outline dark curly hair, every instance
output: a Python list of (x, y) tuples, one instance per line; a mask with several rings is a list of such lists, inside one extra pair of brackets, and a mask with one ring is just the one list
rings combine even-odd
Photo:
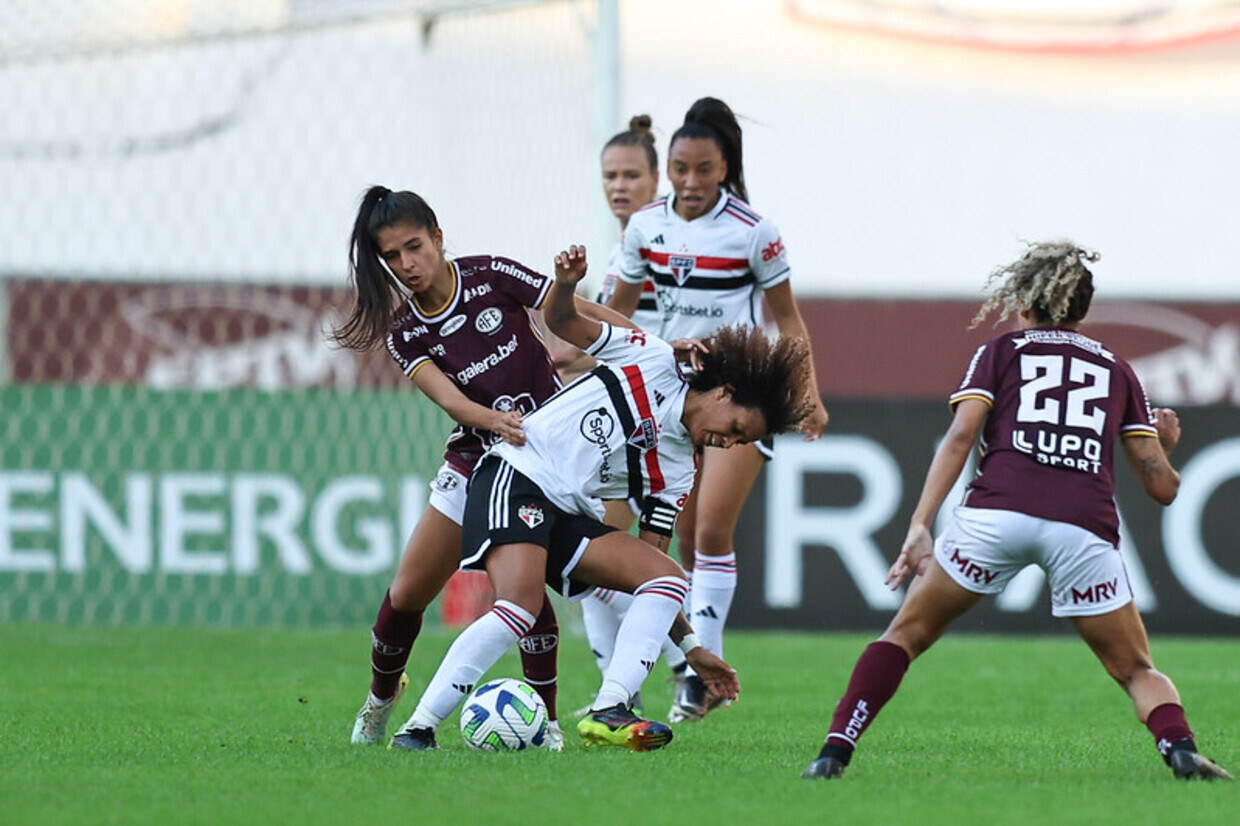
[(813, 400), (810, 395), (812, 369), (808, 343), (804, 338), (782, 337), (772, 340), (758, 327), (724, 326), (704, 341), (710, 352), (701, 355), (702, 368), (689, 378), (690, 389), (704, 392), (723, 386), (729, 388), (733, 402), (741, 406), (759, 410), (764, 417), (768, 434), (783, 433), (796, 427), (813, 410)]

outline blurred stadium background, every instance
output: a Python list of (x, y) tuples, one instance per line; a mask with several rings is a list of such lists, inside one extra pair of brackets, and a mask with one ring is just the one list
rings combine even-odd
[[(368, 627), (437, 464), (447, 419), (406, 387), (383, 353), (363, 358), (327, 348), (321, 333), (347, 308), (346, 240), (359, 195), (372, 182), (420, 191), (437, 210), (453, 253), (498, 252), (544, 269), (560, 246), (585, 240), (599, 261), (617, 236), (598, 189), (598, 148), (636, 112), (653, 114), (662, 152), (688, 104), (706, 93), (726, 99), (745, 118), (747, 175), (754, 205), (783, 229), (833, 421), (830, 437), (808, 448), (789, 442), (751, 499), (742, 544), (736, 624), (753, 627), (878, 628), (895, 605), (880, 583), (947, 415), (941, 402), (987, 330), (965, 332), (987, 271), (1018, 253), (1021, 240), (1067, 235), (1103, 251), (1092, 331), (1135, 361), (1155, 403), (1182, 407), (1184, 492), (1174, 507), (1155, 513), (1130, 486), (1120, 490), (1133, 583), (1153, 628), (1192, 633), (1240, 633), (1240, 561), (1232, 527), (1240, 496), (1240, 212), (1234, 192), (1240, 176), (1240, 10), (1230, 2), (969, 2), (556, 0), (0, 0), (0, 434), (0, 621)], [(989, 629), (1047, 630), (1045, 590), (1033, 575), (970, 621)]]

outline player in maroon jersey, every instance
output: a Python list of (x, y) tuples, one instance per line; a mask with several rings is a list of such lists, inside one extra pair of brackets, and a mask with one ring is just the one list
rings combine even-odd
[[(543, 302), (552, 280), (509, 259), (486, 255), (447, 259), (443, 250), (443, 233), (430, 206), (418, 195), (377, 186), (366, 191), (359, 208), (351, 238), (351, 273), (357, 301), (351, 315), (332, 337), (343, 346), (365, 351), (383, 343), (414, 385), (458, 422), (448, 439), (443, 464), (431, 486), (429, 503), (410, 537), (396, 573), (380, 607), (373, 631), (371, 691), (356, 717), (352, 742), (377, 745), (386, 741), (387, 722), (408, 681), (404, 671), (425, 610), (456, 569), (460, 559), (461, 525), (467, 479), (484, 450), (496, 440), (523, 443), (522, 419), (561, 386), (544, 346), (531, 324), (529, 312)], [(556, 662), (559, 627), (550, 601), (545, 601), (537, 620), (520, 644), (526, 680), (544, 697), (551, 721), (556, 719)], [(557, 722), (547, 743), (557, 749), (563, 742)]]
[[(1143, 622), (1136, 608), (1119, 550), (1118, 518), (1113, 499), (1112, 448), (1119, 441), (1146, 493), (1162, 505), (1170, 504), (1179, 489), (1179, 474), (1166, 458), (1181, 436), (1178, 416), (1170, 409), (1150, 410), (1138, 378), (1122, 358), (1077, 331), (1095, 293), (1088, 264), (1098, 257), (1066, 241), (1031, 245), (1020, 259), (994, 272), (989, 283), (1000, 282), (974, 318), (974, 326), (995, 309), (1019, 314), (1020, 330), (995, 338), (977, 350), (957, 391), (949, 398), (955, 417), (931, 464), (904, 543), (886, 581), (895, 589), (916, 574), (903, 603), (885, 633), (860, 656), (819, 755), (801, 775), (808, 779), (841, 777), (859, 739), (897, 689), (911, 661), (927, 650), (957, 618), (989, 594), (998, 594), (1023, 567), (1035, 563), (1048, 574), (1054, 616), (1069, 618), (1110, 674), (1131, 697), (1137, 717), (1149, 728), (1165, 761), (1178, 778), (1232, 779), (1226, 771), (1198, 753), (1174, 684), (1154, 667)], [(977, 473), (944, 533), (934, 541), (931, 526), (980, 435), (982, 456)]]

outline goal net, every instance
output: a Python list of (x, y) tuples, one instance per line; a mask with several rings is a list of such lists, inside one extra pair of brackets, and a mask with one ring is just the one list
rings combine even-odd
[(9, 0), (0, 38), (0, 315), (0, 621), (241, 625), (368, 625), (421, 508), (451, 423), (439, 409), (415, 393), (384, 352), (361, 356), (327, 346), (323, 335), (352, 305), (346, 282), (347, 239), (360, 194), (372, 183), (421, 192), (438, 212), (450, 253), (502, 253), (546, 271), (555, 248), (590, 234), (598, 198), (590, 52), (596, 6), (586, 2), (432, 2), (365, 0)]

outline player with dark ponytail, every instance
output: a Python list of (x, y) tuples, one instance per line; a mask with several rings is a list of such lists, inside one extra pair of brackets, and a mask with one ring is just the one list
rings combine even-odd
[[(355, 721), (351, 741), (361, 744), (386, 744), (387, 722), (409, 679), (403, 674), (427, 606), (440, 593), (460, 562), (461, 524), (468, 478), (485, 449), (495, 442), (524, 443), (522, 419), (561, 387), (545, 348), (532, 326), (529, 312), (542, 304), (552, 279), (517, 262), (496, 256), (479, 255), (450, 259), (445, 256), (443, 234), (433, 209), (418, 194), (375, 186), (366, 191), (359, 206), (350, 241), (350, 272), (356, 300), (349, 318), (329, 337), (342, 346), (364, 351), (383, 345), (415, 386), (458, 422), (448, 439), (444, 461), (431, 485), (430, 501), (410, 537), (393, 580), (381, 604), (372, 632), (371, 689)], [(555, 721), (558, 627), (551, 603), (546, 599), (521, 646), (525, 677), (543, 696), (551, 720)], [(547, 741), (551, 748), (561, 747), (563, 740), (557, 723)], [(479, 370), (476, 365), (495, 363), (498, 367)], [(391, 434), (392, 438), (409, 438), (411, 434)]]
[[(810, 340), (791, 288), (791, 271), (779, 230), (749, 206), (743, 163), (742, 129), (730, 107), (718, 98), (705, 97), (693, 103), (671, 140), (666, 170), (674, 191), (633, 214), (625, 231), (618, 284), (610, 305), (624, 314), (634, 312), (645, 280), (654, 280), (660, 319), (658, 333), (663, 339), (706, 338), (725, 325), (762, 326), (764, 298), (781, 336)], [(692, 575), (691, 618), (706, 648), (722, 656), (724, 628), (738, 581), (733, 535), (744, 503), (766, 459), (772, 455), (770, 442), (722, 451), (707, 447), (702, 454), (696, 486), (676, 526), (681, 561)], [(683, 682), (669, 716), (673, 721), (702, 718), (717, 702), (692, 674)], [(823, 433), (829, 417), (819, 395), (811, 361), (808, 385), (813, 409), (798, 428), (812, 441)]]

